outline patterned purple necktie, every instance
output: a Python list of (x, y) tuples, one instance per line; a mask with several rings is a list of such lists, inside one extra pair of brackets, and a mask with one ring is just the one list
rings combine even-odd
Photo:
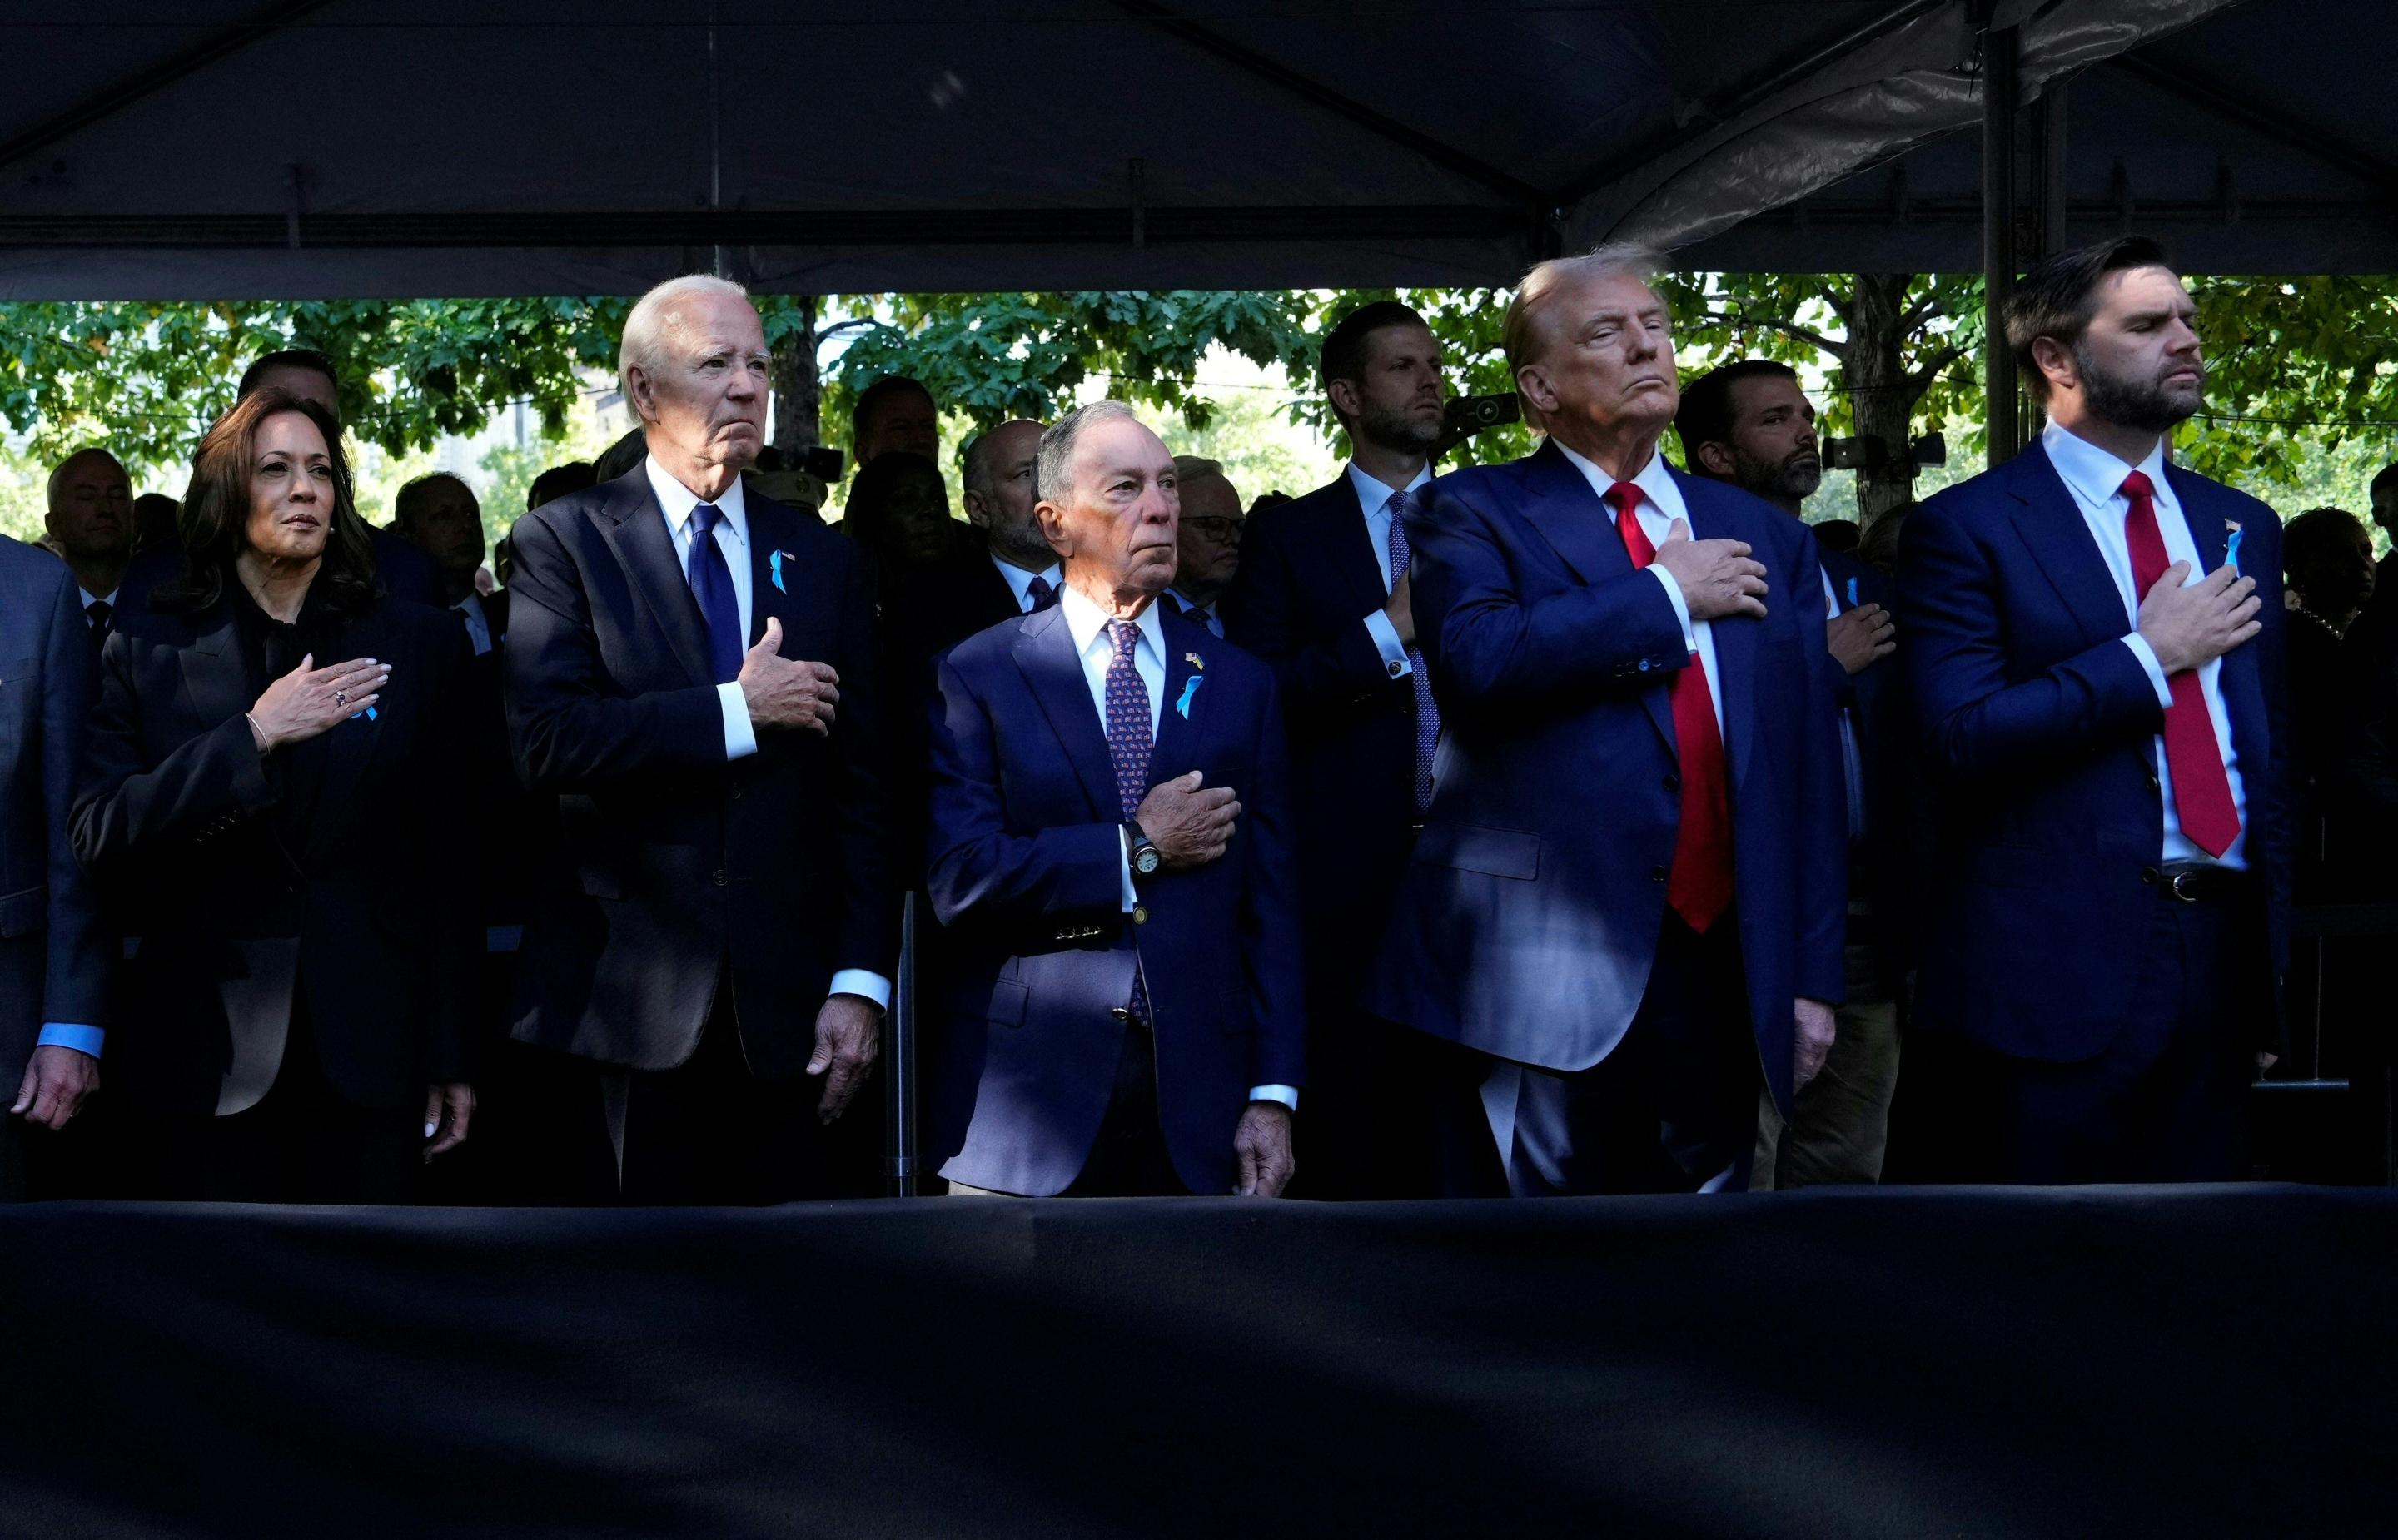
[[(1406, 649), (1416, 711), (1414, 804), (1419, 813), (1428, 810), (1432, 797), (1434, 762), (1441, 722), (1432, 691), (1427, 666), (1420, 648), (1410, 643)], [(1412, 492), (1402, 490), (1394, 492), (1387, 505), (1390, 515), (1388, 551), (1392, 587), (1409, 572), (1411, 550), (1406, 529), (1406, 515), (1416, 506)]]
[[(1153, 744), (1148, 690), (1136, 666), (1135, 652), (1140, 633), (1135, 623), (1111, 619), (1106, 623), (1113, 652), (1105, 678), (1106, 727), (1108, 744), (1116, 777), (1123, 819), (1132, 821), (1146, 795)], [(1150, 1007), (1136, 950), (1136, 967), (1129, 1008), (1135, 1020), (1145, 1025), (1151, 1022)]]

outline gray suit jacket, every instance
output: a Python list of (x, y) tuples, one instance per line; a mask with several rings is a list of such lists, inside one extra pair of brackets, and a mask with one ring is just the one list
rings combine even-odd
[(44, 1021), (101, 1025), (105, 1023), (109, 957), (95, 904), (72, 849), (67, 828), (72, 785), (92, 693), (91, 653), (74, 579), (62, 562), (43, 551), (0, 536), (0, 1075), (11, 1093)]

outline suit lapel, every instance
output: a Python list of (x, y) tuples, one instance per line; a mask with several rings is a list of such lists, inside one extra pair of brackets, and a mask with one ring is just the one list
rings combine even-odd
[[(767, 618), (780, 619), (786, 640), (794, 635), (800, 616), (802, 593), (805, 583), (793, 555), (788, 551), (790, 529), (782, 506), (761, 497), (751, 495), (745, 497), (752, 596), (750, 624), (745, 647), (754, 647), (762, 637)], [(775, 556), (781, 554), (781, 585), (775, 582)]]
[[(592, 516), (600, 522), (606, 540), (681, 667), (694, 684), (713, 684), (703, 619), (675, 555), (673, 542), (645, 474), (636, 473), (611, 484), (613, 494), (610, 502)], [(758, 543), (752, 521), (753, 551)]]
[(2035, 563), (2073, 614), (2092, 646), (2123, 636), (2127, 619), (2122, 593), (2073, 495), (2057, 474), (2041, 445), (2035, 443), (2011, 462), (2011, 492), (2017, 502), (2014, 520)]
[(1382, 578), (1381, 555), (1374, 550), (1373, 542), (1354, 481), (1345, 470), (1319, 516), (1325, 521), (1326, 548), (1330, 555), (1328, 579), (1341, 590), (1337, 596), (1342, 613), (1359, 614), (1381, 607), (1390, 596)]
[[(1522, 505), (1527, 519), (1574, 575), (1590, 586), (1636, 571), (1618, 532), (1613, 515), (1583, 475), (1550, 440), (1532, 456), (1517, 463), (1519, 483), (1528, 494)], [(1667, 686), (1663, 679), (1641, 691), (1641, 703), (1669, 752), (1676, 749)]]
[(1012, 654), (1083, 784), (1095, 816), (1111, 823), (1121, 816), (1121, 805), (1111, 756), (1061, 606), (1023, 619)]
[[(2262, 765), (2267, 757), (2265, 704), (2257, 648), (2252, 642), (2224, 655), (2217, 683), (2230, 717), (2235, 754), (2243, 764)], [(2230, 532), (2230, 500), (2218, 498), (2216, 485), (2167, 464), (2166, 475), (2205, 569), (2210, 572), (2224, 565)], [(2244, 771), (2243, 782), (2254, 788), (2259, 771)], [(2271, 592), (2262, 592), (2265, 602), (2279, 602)], [(2252, 803), (2257, 795), (2253, 789), (2247, 794)]]
[(189, 704), (196, 726), (204, 731), (245, 712), (249, 704), (248, 678), (236, 640), (232, 606), (226, 602), (202, 623), (208, 626), (177, 652)]
[[(1733, 786), (1737, 788), (1745, 780), (1752, 735), (1745, 728), (1754, 720), (1758, 621), (1738, 617), (1710, 623), (1709, 633), (1716, 655), (1717, 676), (1713, 686), (1722, 692), (1721, 716)], [(1667, 466), (1668, 473), (1683, 495), (1693, 540), (1738, 538), (1715, 489)], [(1806, 588), (1803, 604), (1817, 604), (1821, 580)]]
[[(315, 832), (310, 841), (311, 852), (333, 837), (333, 831), (383, 731), (384, 722), (395, 706), (387, 695), (372, 716), (358, 715), (337, 724), (329, 733), (323, 784), (317, 803), (320, 814), (312, 821)], [(378, 612), (346, 623), (338, 650), (343, 660), (363, 657), (389, 658), (384, 648), (387, 628)], [(318, 659), (319, 666), (333, 660)]]
[(1164, 691), (1149, 778), (1152, 785), (1196, 768), (1210, 696), (1203, 665), (1217, 639), (1201, 625), (1181, 616), (1162, 615), (1161, 633), (1165, 644)]

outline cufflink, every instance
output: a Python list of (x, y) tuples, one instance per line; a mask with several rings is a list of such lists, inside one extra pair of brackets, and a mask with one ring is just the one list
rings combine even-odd
[(1404, 671), (1404, 665), (1397, 661), (1386, 662), (1386, 672), (1389, 677), (1395, 678), (1401, 676)]

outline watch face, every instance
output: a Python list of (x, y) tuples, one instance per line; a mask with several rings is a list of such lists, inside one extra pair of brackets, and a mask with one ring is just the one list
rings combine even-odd
[(1153, 875), (1161, 863), (1161, 857), (1153, 848), (1145, 848), (1136, 856), (1135, 868), (1139, 874), (1145, 876)]

